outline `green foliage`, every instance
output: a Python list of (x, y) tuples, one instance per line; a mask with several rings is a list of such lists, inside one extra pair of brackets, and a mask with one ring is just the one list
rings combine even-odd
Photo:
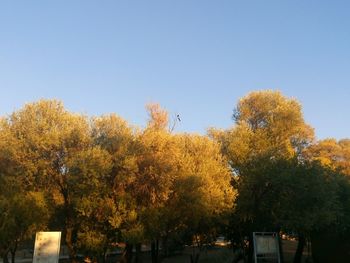
[[(300, 104), (294, 100), (283, 97), (279, 92), (269, 91), (259, 91), (250, 93), (239, 101), (233, 116), (236, 125), (232, 129), (225, 131), (218, 131), (212, 130), (210, 135), (221, 143), (223, 152), (227, 157), (233, 172), (237, 175), (235, 179), (234, 184), (238, 191), (237, 205), (236, 209), (241, 213), (242, 220), (251, 220), (256, 221), (258, 217), (262, 218), (264, 214), (271, 216), (273, 203), (266, 202), (267, 207), (261, 206), (261, 202), (266, 198), (268, 194), (280, 190), (281, 184), (271, 184), (280, 176), (279, 172), (284, 170), (280, 166), (298, 159), (302, 151), (313, 139), (313, 134), (312, 130), (304, 121), (302, 116)], [(269, 217), (263, 221), (271, 221)]]

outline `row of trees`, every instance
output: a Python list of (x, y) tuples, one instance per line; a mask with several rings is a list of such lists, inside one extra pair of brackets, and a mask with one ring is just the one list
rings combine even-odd
[[(298, 234), (299, 243), (294, 262), (300, 262), (305, 240), (311, 240), (315, 249), (322, 244), (322, 234), (332, 232), (336, 240), (342, 240), (350, 230), (350, 140), (315, 140), (313, 129), (304, 122), (300, 104), (296, 100), (287, 98), (277, 91), (261, 91), (250, 93), (239, 101), (233, 113), (234, 126), (227, 130), (210, 129), (207, 136), (179, 133), (173, 133), (169, 126), (167, 113), (156, 104), (148, 105), (149, 121), (146, 128), (133, 127), (115, 114), (92, 118), (67, 111), (59, 101), (45, 100), (27, 105), (0, 121), (0, 251), (5, 263), (10, 252), (13, 257), (19, 242), (31, 236), (39, 229), (62, 230), (71, 259), (75, 260), (78, 252), (102, 262), (105, 258), (107, 250), (120, 241), (126, 243), (124, 258), (125, 262), (131, 262), (133, 247), (139, 253), (142, 242), (151, 242), (153, 263), (158, 261), (158, 243), (162, 242), (162, 253), (168, 253), (175, 242), (193, 241), (206, 242), (219, 231), (229, 237), (237, 246), (246, 247), (248, 237), (248, 253), (250, 260), (252, 255), (252, 231), (274, 231)], [(315, 260), (320, 253), (314, 250)]]
[(0, 129), (0, 175), (0, 251), (5, 263), (10, 252), (14, 256), (18, 243), (27, 238), (40, 229), (61, 229), (72, 261), (76, 260), (78, 252), (101, 262), (105, 260), (107, 250), (118, 242), (126, 242), (124, 259), (131, 263), (133, 245), (139, 252), (142, 242), (150, 242), (152, 246), (153, 263), (158, 261), (158, 242), (162, 241), (164, 252), (175, 240), (183, 240), (203, 234), (208, 238), (217, 224), (232, 207), (234, 198), (234, 192), (230, 184), (231, 176), (218, 144), (204, 136), (184, 134), (171, 134), (167, 129), (167, 113), (157, 105), (148, 105), (150, 117), (148, 125), (145, 129), (132, 128), (126, 121), (113, 114), (94, 118), (68, 112), (59, 101), (42, 101), (25, 105), (25, 107), (2, 119)]

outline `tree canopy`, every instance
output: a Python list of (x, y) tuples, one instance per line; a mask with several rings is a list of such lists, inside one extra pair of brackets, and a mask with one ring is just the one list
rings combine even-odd
[[(299, 244), (294, 262), (300, 262), (305, 239), (313, 240), (317, 245), (317, 236), (324, 229), (333, 229), (340, 235), (350, 232), (350, 139), (335, 140), (330, 138), (316, 141), (313, 128), (304, 121), (301, 104), (295, 99), (283, 96), (280, 92), (268, 90), (252, 92), (239, 100), (233, 111), (233, 126), (226, 130), (211, 128), (207, 135), (192, 134), (176, 132), (175, 125), (169, 125), (169, 113), (158, 104), (150, 104), (145, 107), (150, 117), (145, 128), (131, 125), (115, 113), (93, 117), (69, 112), (59, 100), (42, 100), (27, 104), (22, 108), (0, 119), (0, 252), (4, 262), (8, 262), (7, 256), (11, 253), (13, 260), (18, 244), (40, 230), (61, 230), (72, 262), (76, 262), (79, 252), (98, 262), (105, 262), (107, 252), (118, 244), (126, 244), (123, 259), (132, 263), (133, 247), (136, 251), (136, 263), (143, 243), (151, 244), (153, 263), (159, 262), (160, 254), (167, 256), (176, 244), (210, 243), (219, 233), (231, 238), (234, 244), (246, 244), (245, 236), (250, 237), (249, 248), (252, 256), (251, 235), (253, 231), (272, 231), (294, 233), (299, 236)], [(158, 251), (161, 242), (163, 251)]]

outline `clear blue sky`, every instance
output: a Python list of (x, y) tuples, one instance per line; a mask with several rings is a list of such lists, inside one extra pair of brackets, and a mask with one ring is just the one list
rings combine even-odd
[(238, 99), (253, 90), (270, 89), (280, 89), (285, 95), (297, 98), (302, 103), (306, 120), (314, 127), (319, 138), (332, 137), (338, 138), (350, 137), (350, 1), (277, 0), (239, 1), (170, 0), (154, 1), (34, 1), (0, 1), (0, 114), (7, 114), (29, 102), (42, 98), (56, 98), (62, 100), (69, 110), (94, 115), (115, 112), (134, 124), (144, 125), (147, 117), (143, 106), (148, 102), (158, 102), (173, 114), (180, 114), (182, 121), (176, 130), (205, 133), (207, 127), (229, 128), (232, 124), (231, 115)]

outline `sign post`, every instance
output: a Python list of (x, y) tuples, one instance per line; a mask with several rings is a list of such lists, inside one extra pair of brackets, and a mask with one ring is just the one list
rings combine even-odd
[(60, 244), (61, 236), (61, 232), (37, 232), (36, 235), (34, 251), (33, 259), (33, 263), (58, 263), (59, 261)]
[(278, 234), (274, 232), (253, 232), (254, 249), (254, 253), (255, 263), (262, 262), (273, 262), (280, 263), (280, 255), (278, 238)]

